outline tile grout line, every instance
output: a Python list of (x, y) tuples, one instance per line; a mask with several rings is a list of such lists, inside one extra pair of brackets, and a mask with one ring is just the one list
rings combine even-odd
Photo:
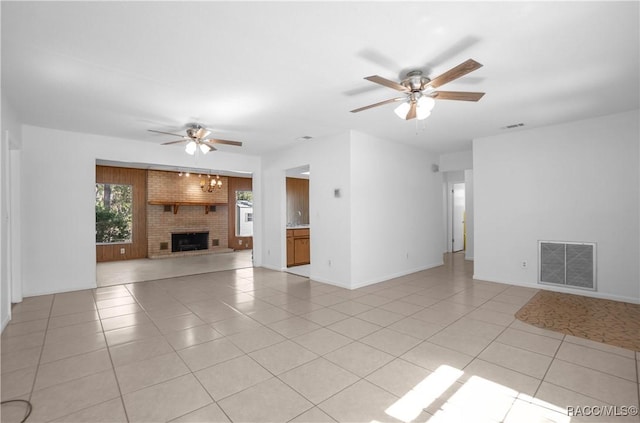
[(531, 398), (535, 398), (538, 393), (539, 392), (543, 382), (545, 382), (545, 380), (548, 373), (553, 363), (556, 359), (558, 353), (564, 341), (565, 337), (564, 335), (560, 340), (552, 358), (552, 359), (549, 363), (546, 370), (541, 379), (541, 381)]
[[(219, 405), (218, 402), (206, 388), (202, 383), (195, 373), (195, 371), (186, 363), (184, 359), (179, 353), (181, 350), (177, 350), (173, 345), (166, 340), (166, 335), (160, 330), (152, 319), (151, 318), (152, 322), (159, 331), (163, 339), (168, 342), (172, 349), (174, 354), (176, 354), (181, 361), (189, 371), (189, 374), (196, 380), (199, 385), (207, 394), (211, 399), (213, 404), (217, 406), (227, 418), (230, 422), (234, 422), (233, 421), (224, 408)], [(214, 364), (204, 368), (196, 371), (201, 371), (206, 369), (212, 367), (225, 363), (238, 358), (243, 357), (241, 356), (234, 357)], [(166, 293), (183, 306), (187, 308), (191, 313), (197, 316), (189, 306), (168, 292)], [(181, 375), (155, 384), (138, 389), (137, 391), (161, 384), (171, 380), (174, 380), (185, 375)], [(187, 415), (210, 405), (208, 404), (195, 410), (191, 410), (180, 416), (171, 419), (174, 420)], [(228, 341), (242, 352), (244, 356), (246, 356), (254, 361), (252, 357), (251, 357), (241, 349), (234, 343), (229, 338)], [(209, 342), (214, 341), (218, 339), (225, 339), (228, 337), (222, 333), (220, 338), (216, 338)], [(208, 323), (204, 321), (204, 326), (211, 327), (213, 331), (215, 329)], [(182, 350), (200, 345), (204, 343), (200, 343), (182, 349)], [(227, 304), (227, 305), (243, 315), (245, 314), (238, 310)], [(251, 387), (247, 387), (241, 391), (233, 394), (234, 395), (247, 389)], [(139, 306), (144, 310), (146, 315), (146, 310), (138, 303)], [(131, 292), (132, 297), (138, 302)], [(261, 364), (256, 362), (260, 366), (264, 368)], [(256, 321), (264, 327), (261, 323)], [(268, 368), (264, 370), (269, 371)]]
[[(124, 403), (124, 399), (123, 395), (115, 368), (115, 365), (111, 354), (111, 350), (106, 338), (106, 336), (100, 313), (97, 307), (97, 302), (94, 295), (94, 302), (96, 302), (96, 311), (98, 315), (100, 326), (102, 329), (102, 333), (111, 365), (111, 369), (115, 380), (119, 395), (120, 402), (127, 421), (128, 423), (130, 420), (128, 414), (127, 409)], [(129, 294), (135, 299), (126, 286), (127, 285), (123, 285)]]
[[(542, 382), (544, 382), (583, 396), (594, 399), (596, 401), (607, 403), (609, 401), (605, 401), (586, 394), (585, 393), (576, 391), (570, 388), (553, 383), (545, 380), (546, 377), (554, 361), (557, 360), (574, 365), (581, 367), (607, 375), (613, 377), (628, 381), (628, 379), (622, 378), (599, 370), (584, 366), (561, 359), (556, 357), (563, 343), (566, 342), (572, 344), (568, 341), (565, 341), (566, 335), (564, 335), (560, 343), (557, 348), (552, 360), (549, 365), (543, 377)], [(533, 397), (538, 394), (541, 384), (540, 384)], [(639, 402), (640, 400), (640, 392), (639, 394)], [(636, 368), (637, 366), (637, 360), (636, 362)]]
[(41, 362), (45, 347), (51, 316), (55, 300), (57, 294), (53, 294), (53, 299), (52, 297), (51, 303), (49, 307), (49, 316), (47, 319), (47, 323), (45, 329), (44, 336), (37, 364), (31, 389), (28, 399), (31, 401), (35, 388)]
[[(102, 333), (110, 363), (111, 363), (111, 370), (113, 374), (118, 391), (119, 395), (120, 402), (127, 422), (130, 421), (126, 407), (125, 407), (123, 395), (113, 361), (109, 344), (108, 344), (101, 316), (99, 310), (97, 306), (97, 302), (95, 298), (95, 290), (93, 298), (96, 305), (96, 312), (98, 315), (98, 319), (100, 323), (100, 327), (102, 328)], [(126, 287), (124, 288), (128, 291)]]

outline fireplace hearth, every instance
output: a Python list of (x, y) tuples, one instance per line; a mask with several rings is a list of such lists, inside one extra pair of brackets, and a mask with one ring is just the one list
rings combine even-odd
[(208, 248), (209, 232), (184, 232), (180, 233), (171, 233), (172, 243), (172, 252), (194, 251), (199, 250), (207, 250)]

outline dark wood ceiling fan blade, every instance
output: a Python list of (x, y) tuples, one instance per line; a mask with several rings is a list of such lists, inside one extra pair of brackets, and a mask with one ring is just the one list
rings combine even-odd
[(166, 135), (170, 135), (180, 137), (186, 139), (188, 139), (188, 137), (184, 136), (184, 135), (172, 133), (148, 129), (149, 132), (152, 132)]
[(435, 99), (470, 101), (479, 101), (483, 97), (485, 93), (479, 92), (469, 92), (447, 91), (437, 91), (432, 93), (432, 95)]
[(211, 139), (202, 140), (203, 143), (208, 144), (223, 144), (237, 146), (242, 146), (243, 143), (238, 141), (219, 139), (215, 139), (211, 138)]
[(477, 62), (472, 59), (466, 61), (431, 80), (428, 85), (434, 88), (438, 87), (461, 77), (465, 75), (482, 67), (482, 64)]
[(162, 143), (161, 145), (168, 145), (180, 143), (183, 143), (187, 141), (186, 139), (182, 139), (182, 140), (175, 141)]
[(373, 104), (355, 109), (350, 111), (352, 112), (350, 113), (355, 113), (376, 107), (395, 102), (402, 101), (406, 100), (406, 97), (398, 97), (391, 99), (387, 100)]
[(411, 101), (410, 108), (405, 119), (408, 120), (416, 118), (417, 112), (417, 102), (415, 101)]
[(408, 92), (409, 89), (398, 83), (376, 75), (372, 75), (374, 76), (370, 76), (363, 78), (365, 79), (378, 84), (391, 88), (398, 91), (404, 92)]

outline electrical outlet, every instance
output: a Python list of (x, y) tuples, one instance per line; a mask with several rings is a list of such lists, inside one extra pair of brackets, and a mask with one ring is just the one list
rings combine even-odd
[(120, 254), (123, 255), (125, 254), (125, 248), (120, 248)]
[(528, 266), (528, 262), (525, 260), (524, 259), (521, 263), (521, 268), (526, 269)]

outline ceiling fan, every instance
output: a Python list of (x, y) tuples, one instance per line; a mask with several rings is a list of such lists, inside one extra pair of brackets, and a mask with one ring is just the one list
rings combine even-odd
[(223, 144), (237, 146), (242, 146), (242, 142), (236, 141), (212, 138), (207, 138), (211, 132), (211, 131), (197, 123), (188, 124), (186, 131), (186, 135), (183, 135), (150, 129), (147, 131), (156, 133), (181, 137), (182, 139), (176, 141), (172, 141), (161, 144), (164, 145), (168, 145), (186, 142), (185, 150), (189, 155), (194, 155), (198, 147), (203, 154), (216, 150), (213, 144)]
[(405, 96), (398, 97), (355, 109), (350, 111), (354, 113), (391, 103), (404, 102), (394, 110), (400, 118), (408, 120), (416, 118), (420, 120), (429, 116), (436, 100), (449, 100), (478, 101), (485, 93), (478, 92), (436, 91), (435, 89), (480, 68), (482, 65), (471, 58), (435, 78), (431, 79), (423, 75), (422, 71), (416, 70), (407, 73), (406, 78), (398, 83), (376, 75), (363, 78), (370, 81), (402, 92)]

